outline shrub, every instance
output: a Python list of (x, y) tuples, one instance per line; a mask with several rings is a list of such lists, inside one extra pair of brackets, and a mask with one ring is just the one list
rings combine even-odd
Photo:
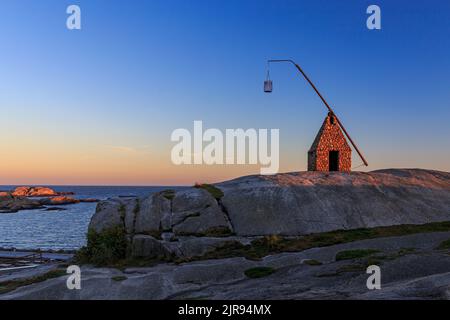
[(125, 231), (123, 227), (117, 226), (104, 230), (99, 233), (92, 229), (89, 230), (87, 236), (87, 245), (79, 250), (76, 254), (75, 259), (81, 263), (90, 263), (101, 266), (109, 265), (126, 258), (127, 254), (128, 241), (127, 240)]

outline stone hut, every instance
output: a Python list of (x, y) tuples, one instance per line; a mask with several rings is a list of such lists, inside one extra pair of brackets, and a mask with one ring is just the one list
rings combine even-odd
[(308, 171), (332, 171), (351, 172), (351, 149), (334, 115), (329, 113), (325, 119), (308, 153)]

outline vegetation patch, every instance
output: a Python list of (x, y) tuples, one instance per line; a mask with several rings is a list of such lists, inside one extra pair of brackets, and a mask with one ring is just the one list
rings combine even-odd
[(173, 200), (175, 196), (176, 192), (175, 190), (170, 189), (162, 191), (162, 193), (163, 197), (164, 197), (169, 200)]
[(337, 269), (336, 273), (338, 274), (350, 272), (365, 272), (367, 269), (368, 265), (364, 264), (352, 264), (348, 265), (345, 265)]
[(409, 254), (415, 253), (416, 252), (416, 248), (402, 248), (397, 252), (397, 256), (403, 256)]
[(115, 268), (123, 272), (128, 268), (130, 267), (137, 268), (146, 268), (153, 267), (161, 263), (166, 262), (171, 262), (174, 260), (170, 259), (161, 257), (157, 258), (137, 257), (126, 257), (128, 258), (118, 260), (113, 262), (113, 263), (107, 265), (107, 267), (114, 268)]
[(203, 189), (207, 191), (217, 200), (221, 199), (224, 195), (223, 191), (221, 190), (217, 187), (213, 185), (209, 184), (199, 184), (197, 183), (193, 186), (196, 188)]
[(111, 278), (113, 281), (120, 282), (124, 281), (128, 279), (126, 276), (115, 276)]
[(369, 259), (365, 261), (364, 262), (346, 265), (339, 267), (336, 271), (336, 275), (340, 275), (344, 273), (354, 273), (352, 272), (361, 273), (365, 273), (368, 267), (372, 265), (379, 265), (378, 263), (374, 263), (370, 262), (370, 259)]
[[(178, 263), (209, 259), (220, 259), (234, 257), (244, 257), (250, 260), (259, 260), (267, 255), (285, 252), (299, 252), (311, 248), (328, 246), (361, 240), (395, 236), (401, 236), (420, 233), (439, 232), (450, 231), (450, 222), (442, 222), (420, 225), (404, 225), (385, 227), (379, 227), (370, 229), (340, 230), (317, 234), (312, 234), (300, 237), (286, 238), (277, 235), (267, 236), (255, 239), (250, 244), (246, 245), (234, 240), (227, 241), (224, 245), (201, 256), (185, 258), (159, 259), (131, 258), (127, 251), (129, 244), (124, 227), (117, 227), (97, 233), (91, 229), (88, 233), (88, 240), (87, 245), (78, 251), (75, 256), (77, 263), (124, 268), (128, 266), (151, 266), (163, 261), (172, 261)], [(394, 255), (384, 256), (377, 255), (368, 258), (377, 264), (387, 259), (393, 259), (402, 255), (412, 253), (416, 249), (404, 248)], [(207, 231), (207, 236), (228, 236), (229, 230), (220, 228)], [(161, 231), (149, 234), (157, 239), (161, 239)], [(448, 243), (446, 241), (439, 247), (443, 249), (447, 248)]]
[(118, 210), (120, 216), (122, 221), (126, 220), (125, 219), (126, 213), (126, 206), (123, 204), (121, 204)]
[(338, 252), (336, 255), (336, 261), (347, 260), (353, 259), (362, 258), (372, 255), (379, 252), (378, 250), (370, 249), (358, 249), (354, 250), (349, 250)]
[(437, 249), (440, 250), (445, 250), (450, 249), (450, 239), (448, 240), (447, 240), (443, 242), (439, 245)]
[(322, 265), (322, 262), (321, 262), (317, 260), (311, 259), (306, 259), (308, 260), (304, 260), (303, 263), (307, 265), (314, 266), (318, 266)]
[(373, 264), (378, 265), (377, 263), (370, 263), (368, 259), (367, 261), (359, 263), (350, 264), (339, 267), (336, 271), (332, 272), (321, 273), (314, 275), (317, 277), (331, 277), (338, 276), (344, 273), (349, 273), (356, 272), (360, 273), (366, 271), (368, 266), (373, 265)]
[[(344, 273), (355, 272), (365, 272), (369, 266), (374, 265), (379, 266), (386, 261), (393, 260), (400, 257), (404, 256), (408, 254), (412, 254), (416, 252), (416, 248), (402, 248), (398, 251), (387, 255), (377, 255), (375, 250), (369, 254), (369, 250), (355, 250), (343, 251), (347, 256), (352, 255), (352, 259), (356, 256), (360, 256), (356, 258), (362, 258), (357, 262), (352, 264), (344, 265), (338, 268), (335, 272), (331, 272), (327, 273), (317, 274), (316, 277), (327, 277), (338, 276)], [(364, 253), (365, 257), (361, 257)], [(361, 251), (358, 253), (355, 251)]]
[[(403, 225), (383, 227), (379, 227), (368, 229), (340, 230), (316, 234), (312, 234), (295, 238), (285, 238), (275, 235), (262, 237), (252, 241), (250, 245), (244, 245), (237, 241), (230, 241), (226, 245), (206, 254), (204, 256), (188, 259), (190, 260), (213, 259), (217, 259), (233, 257), (244, 257), (251, 260), (258, 260), (268, 255), (284, 252), (299, 252), (308, 249), (318, 247), (322, 247), (368, 239), (397, 236), (402, 236), (420, 233), (439, 232), (450, 231), (450, 222), (439, 222), (420, 225)], [(409, 253), (415, 249), (405, 248), (403, 253)]]
[(231, 230), (227, 227), (221, 226), (217, 227), (212, 227), (205, 231), (204, 236), (209, 237), (224, 237), (231, 236), (232, 234)]
[(3, 282), (0, 283), (0, 294), (6, 293), (14, 290), (20, 287), (27, 286), (33, 284), (42, 282), (53, 278), (57, 278), (62, 276), (67, 275), (66, 271), (61, 269), (55, 269), (57, 270), (52, 270), (44, 274), (37, 276), (25, 279), (12, 280)]
[(256, 268), (251, 268), (244, 271), (245, 275), (249, 278), (260, 278), (268, 276), (274, 273), (275, 271), (276, 270), (270, 267), (254, 267)]
[(140, 198), (136, 199), (135, 208), (134, 206), (133, 212), (135, 216), (139, 213), (140, 209), (140, 199), (138, 199)]
[(75, 256), (75, 261), (82, 264), (91, 263), (98, 266), (104, 266), (111, 265), (121, 260), (126, 259), (127, 255), (128, 242), (126, 236), (125, 227), (117, 226), (104, 230), (99, 233), (92, 229), (89, 230), (87, 236), (87, 245), (78, 251)]
[[(234, 235), (228, 227), (221, 226), (217, 226), (219, 227), (212, 227), (203, 232), (178, 232), (177, 234), (178, 236), (182, 236), (189, 237), (187, 236), (204, 237), (226, 237)], [(196, 215), (190, 215), (189, 218), (198, 216)]]

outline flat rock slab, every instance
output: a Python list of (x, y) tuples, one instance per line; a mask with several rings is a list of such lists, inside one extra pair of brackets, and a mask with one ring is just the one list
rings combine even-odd
[(299, 235), (343, 229), (369, 228), (402, 224), (421, 224), (450, 220), (450, 173), (427, 170), (411, 169), (395, 169), (365, 173), (361, 172), (343, 173), (304, 172), (280, 174), (272, 176), (258, 176), (244, 177), (221, 183), (216, 185), (225, 193), (222, 202), (226, 209), (236, 234), (242, 236), (270, 235), (274, 234), (287, 235)]

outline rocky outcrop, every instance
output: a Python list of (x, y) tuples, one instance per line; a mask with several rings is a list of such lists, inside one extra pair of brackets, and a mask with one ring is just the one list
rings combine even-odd
[(226, 244), (230, 241), (237, 239), (223, 238), (233, 233), (233, 229), (225, 213), (215, 198), (207, 191), (200, 188), (191, 188), (175, 192), (170, 190), (154, 194), (144, 198), (118, 198), (100, 202), (97, 207), (96, 213), (92, 218), (89, 228), (99, 233), (112, 228), (119, 227), (124, 228), (132, 249), (131, 255), (135, 257), (164, 258), (176, 257), (185, 258), (204, 254)]
[(17, 187), (13, 192), (5, 191), (0, 191), (0, 213), (14, 213), (21, 210), (40, 209), (45, 208), (45, 206), (65, 205), (76, 204), (82, 202), (98, 202), (99, 200), (90, 198), (84, 199), (76, 199), (67, 195), (74, 194), (70, 192), (58, 193), (49, 188), (41, 187)]
[(92, 218), (90, 222), (89, 228), (92, 229), (98, 233), (116, 226), (124, 226), (124, 209), (124, 204), (122, 200), (116, 199), (112, 199), (110, 200), (101, 202), (97, 205), (96, 212)]
[(173, 231), (176, 235), (210, 235), (218, 232), (231, 233), (232, 228), (226, 217), (226, 215), (222, 210), (217, 202), (208, 191), (198, 188), (193, 188), (175, 195), (175, 196), (172, 202), (171, 222)]
[(343, 229), (369, 228), (405, 224), (423, 224), (433, 222), (450, 221), (450, 173), (415, 169), (395, 169), (371, 172), (333, 173), (309, 172), (289, 173), (270, 176), (249, 176), (221, 183), (205, 188), (200, 187), (156, 193), (144, 198), (120, 198), (100, 202), (89, 226), (97, 232), (116, 226), (123, 227), (132, 246), (133, 255), (154, 257), (159, 256), (185, 257), (189, 254), (206, 253), (233, 240), (244, 242), (252, 237), (268, 235), (297, 236)]
[(16, 197), (42, 197), (57, 196), (60, 194), (59, 193), (50, 188), (46, 187), (36, 187), (22, 186), (15, 188), (15, 189), (11, 194)]
[(37, 200), (33, 200), (26, 198), (18, 197), (20, 198), (14, 197), (10, 194), (0, 196), (0, 213), (14, 213), (20, 210), (40, 209), (44, 206)]
[(76, 199), (72, 197), (66, 196), (57, 196), (53, 197), (41, 199), (38, 201), (43, 205), (64, 205), (75, 204), (83, 202), (87, 202), (89, 203), (93, 202), (97, 202), (100, 200), (94, 199), (89, 199), (91, 198), (85, 199)]
[(276, 234), (289, 235), (298, 235), (343, 229), (368, 228), (404, 224), (419, 224), (450, 220), (450, 173), (424, 170), (386, 170), (368, 173), (359, 172), (345, 173), (306, 172), (283, 174), (272, 176), (261, 176), (245, 177), (216, 185), (225, 193), (222, 201), (227, 210), (236, 234), (244, 236)]
[(81, 202), (77, 199), (75, 199), (71, 197), (63, 196), (55, 196), (57, 197), (45, 198), (40, 200), (40, 203), (43, 205), (62, 205), (75, 204)]

